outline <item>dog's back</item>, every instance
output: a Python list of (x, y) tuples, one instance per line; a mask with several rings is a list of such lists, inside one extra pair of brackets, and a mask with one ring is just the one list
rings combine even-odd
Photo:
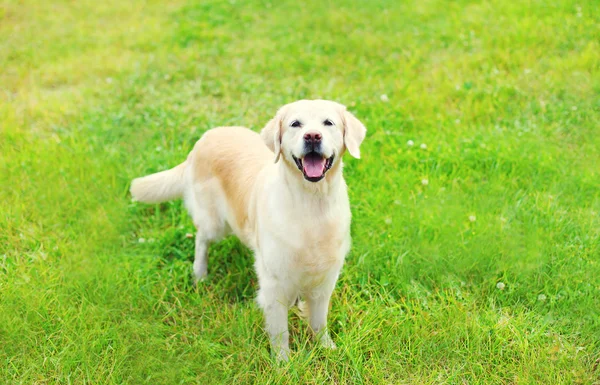
[(264, 143), (259, 134), (242, 127), (219, 127), (206, 132), (196, 144), (189, 158), (193, 180), (197, 183), (203, 183), (213, 178), (216, 179), (226, 199), (235, 223), (230, 223), (230, 226), (242, 229), (246, 226), (250, 196), (259, 173), (264, 167), (273, 162), (274, 155)]
[[(131, 193), (134, 199), (146, 203), (157, 203), (185, 197), (186, 204), (197, 227), (200, 221), (207, 221), (209, 212), (227, 207), (229, 212), (220, 214), (230, 219), (229, 224), (241, 238), (247, 224), (250, 195), (259, 173), (266, 165), (273, 162), (274, 155), (264, 143), (260, 135), (244, 127), (218, 127), (208, 131), (198, 140), (186, 161), (169, 170), (134, 179), (131, 186)], [(195, 193), (195, 189), (204, 189), (203, 193), (199, 195)], [(222, 205), (217, 204), (223, 197), (227, 202)]]

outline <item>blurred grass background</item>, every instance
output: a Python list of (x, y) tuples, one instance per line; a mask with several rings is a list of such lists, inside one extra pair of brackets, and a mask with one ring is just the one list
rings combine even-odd
[[(600, 384), (600, 217), (600, 19), (597, 1), (352, 1), (167, 1), (4, 1), (0, 6), (0, 382), (9, 384), (194, 383)], [(310, 338), (306, 324), (294, 314), (290, 320), (294, 356), (288, 366), (278, 367), (271, 363), (261, 315), (253, 300), (256, 284), (250, 253), (233, 237), (211, 248), (208, 282), (194, 289), (190, 277), (194, 229), (179, 201), (152, 207), (131, 203), (127, 192), (129, 179), (178, 164), (205, 130), (218, 125), (245, 125), (258, 131), (281, 105), (300, 98), (328, 98), (346, 104), (369, 128), (361, 160), (346, 159), (345, 175), (350, 188), (353, 216), (353, 247), (334, 295), (330, 323), (338, 350), (322, 352)]]

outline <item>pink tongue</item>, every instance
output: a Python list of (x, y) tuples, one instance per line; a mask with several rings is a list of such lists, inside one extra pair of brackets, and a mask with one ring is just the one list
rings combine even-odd
[(304, 157), (303, 162), (304, 170), (305, 174), (309, 177), (320, 177), (324, 173), (325, 163), (326, 159), (316, 154), (310, 153)]

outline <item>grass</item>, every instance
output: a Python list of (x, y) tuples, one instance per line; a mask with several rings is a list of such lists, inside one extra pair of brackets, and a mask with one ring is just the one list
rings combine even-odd
[[(0, 382), (8, 384), (344, 383), (369, 384), (600, 384), (600, 333), (600, 18), (595, 0), (567, 1), (351, 1), (339, 2), (249, 1), (159, 2), (10, 0), (0, 3), (0, 373)], [(193, 227), (180, 202), (151, 206), (131, 203), (127, 191), (130, 178), (178, 164), (204, 130), (219, 125), (245, 125), (259, 130), (280, 105), (301, 98), (329, 98), (347, 104), (369, 129), (360, 160), (346, 159), (345, 175), (351, 190), (354, 244), (334, 295), (330, 323), (337, 351), (321, 351), (309, 337), (306, 324), (295, 314), (290, 317), (293, 358), (281, 368), (271, 362), (261, 314), (253, 301), (256, 284), (250, 253), (233, 237), (211, 248), (208, 282), (196, 289), (190, 281)]]

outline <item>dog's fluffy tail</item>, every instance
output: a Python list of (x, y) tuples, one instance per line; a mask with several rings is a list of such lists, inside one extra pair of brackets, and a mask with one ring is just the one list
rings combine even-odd
[(171, 169), (146, 176), (134, 179), (131, 184), (130, 191), (134, 200), (149, 203), (158, 203), (183, 197), (184, 183), (183, 175), (188, 162), (187, 161)]

